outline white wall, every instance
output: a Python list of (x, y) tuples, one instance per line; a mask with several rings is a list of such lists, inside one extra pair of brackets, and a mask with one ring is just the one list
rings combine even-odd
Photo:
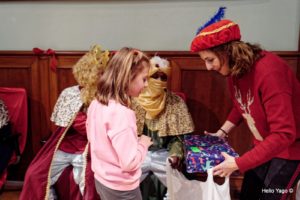
[(268, 50), (298, 50), (300, 15), (300, 0), (192, 0), (133, 0), (129, 1), (113, 0), (81, 1), (57, 1), (0, 2), (0, 50), (31, 50), (34, 46), (45, 49), (50, 48), (57, 50), (87, 50), (92, 44), (97, 43), (108, 49), (118, 49), (124, 46), (130, 46), (146, 50), (189, 50), (189, 46), (197, 28), (206, 22), (217, 10), (219, 6), (227, 6), (226, 17), (240, 24), (243, 40), (255, 43), (259, 43)]

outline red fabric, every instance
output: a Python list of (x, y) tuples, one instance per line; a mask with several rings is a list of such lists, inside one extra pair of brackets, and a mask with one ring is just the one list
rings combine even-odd
[(5, 169), (1, 175), (0, 173), (0, 189), (1, 189), (5, 182), (7, 177), (7, 169)]
[[(54, 187), (57, 193), (58, 199), (65, 200), (82, 200), (80, 199), (89, 200), (100, 200), (95, 187), (94, 177), (94, 173), (90, 170), (86, 170), (86, 190), (87, 188), (89, 189), (84, 191), (84, 197), (83, 199), (80, 193), (79, 188), (75, 183), (73, 176), (72, 170), (73, 170), (72, 166), (68, 166), (64, 171), (58, 180)], [(87, 169), (91, 169), (91, 162), (87, 162)], [(90, 155), (87, 160), (90, 161)]]
[[(26, 173), (23, 188), (19, 199), (22, 200), (32, 199), (37, 200), (44, 200), (46, 191), (47, 182), (47, 178), (51, 163), (54, 154), (55, 146), (65, 130), (65, 128), (59, 127), (57, 129), (51, 136), (35, 157), (29, 166)], [(96, 191), (94, 183), (94, 175), (91, 169), (91, 159), (88, 153), (86, 172), (86, 186), (83, 197), (78, 193), (79, 191), (78, 185), (73, 180), (72, 167), (66, 168), (56, 184), (55, 188), (59, 188), (57, 192), (61, 199), (66, 200), (98, 200), (100, 199)], [(76, 194), (73, 193), (76, 192)]]
[(174, 92), (176, 95), (180, 97), (186, 102), (186, 97), (185, 93), (181, 92)]
[[(3, 101), (8, 109), (9, 119), (11, 123), (12, 127), (12, 134), (18, 134), (19, 146), (20, 153), (24, 152), (25, 144), (26, 144), (28, 119), (27, 97), (25, 89), (21, 88), (14, 88), (0, 87), (0, 97)], [(7, 176), (7, 170), (6, 170), (1, 174), (0, 179), (0, 188), (3, 186), (6, 180)], [(9, 165), (16, 162), (17, 158), (16, 153), (14, 153), (10, 160)]]
[[(208, 26), (202, 30), (200, 32), (193, 40), (191, 44), (190, 50), (193, 52), (199, 52), (199, 51), (211, 48), (225, 43), (236, 40), (240, 40), (241, 38), (239, 26), (236, 24), (233, 25), (225, 28), (221, 30), (218, 30), (218, 29), (231, 23), (233, 23), (232, 21), (224, 19)], [(204, 33), (208, 33), (205, 35), (200, 35)]]
[(48, 49), (46, 52), (47, 55), (51, 56), (50, 63), (50, 67), (53, 72), (56, 72), (56, 69), (58, 65), (58, 62), (55, 56), (55, 51), (51, 49)]
[(63, 128), (59, 127), (51, 136), (47, 141), (46, 143), (40, 150), (32, 161), (27, 170), (26, 173), (25, 177), (22, 191), (19, 199), (22, 200), (33, 199), (40, 200), (44, 199), (46, 190), (47, 182), (47, 178), (49, 169), (55, 148), (55, 147), (65, 128)]
[(37, 47), (33, 48), (33, 50), (31, 50), (35, 53), (33, 54), (42, 55), (44, 52), (45, 51), (39, 48), (35, 48)]
[(233, 107), (227, 118), (229, 121), (236, 125), (238, 125), (242, 122), (243, 118), (241, 114), (237, 109), (236, 107)]
[(32, 51), (36, 54), (39, 55), (47, 54), (45, 55), (51, 56), (50, 63), (50, 67), (53, 72), (56, 72), (56, 69), (58, 65), (58, 62), (55, 55), (56, 52), (55, 51), (51, 49), (47, 49), (46, 51), (42, 49), (35, 47), (35, 49), (34, 47)]
[[(62, 173), (56, 184), (54, 185), (55, 191), (56, 189), (58, 199), (66, 200), (68, 199), (80, 200), (81, 198), (81, 196), (79, 188), (75, 183), (72, 172), (73, 168), (72, 166), (68, 166)], [(69, 192), (66, 192), (67, 191)]]
[[(253, 140), (255, 147), (240, 157), (236, 158), (236, 162), (241, 172), (257, 167), (275, 157), (290, 160), (300, 160), (300, 84), (295, 75), (288, 65), (279, 57), (269, 52), (263, 52), (263, 57), (260, 59), (249, 73), (238, 79), (229, 76), (229, 88), (231, 92), (231, 96), (236, 110), (236, 116), (231, 115), (230, 122), (234, 118), (238, 119), (240, 115), (245, 113), (241, 108), (240, 104), (235, 97), (235, 85), (240, 91), (242, 100), (252, 117), (255, 123), (255, 126), (262, 137), (264, 141)], [(246, 105), (247, 102), (253, 103)]]
[(20, 135), (19, 140), (19, 144), (20, 152), (21, 154), (24, 150), (26, 142), (27, 135), (28, 121), (28, 114), (27, 99), (26, 90), (22, 88), (12, 88), (0, 87), (0, 97), (4, 102), (8, 110), (9, 114), (9, 119), (12, 125), (12, 133), (14, 134), (18, 134)]
[(86, 129), (86, 124), (85, 126), (86, 118), (87, 118), (86, 113), (83, 112), (79, 112), (74, 120), (74, 121), (68, 132), (60, 145), (59, 149), (65, 152), (70, 153), (81, 153), (83, 152), (88, 141), (87, 142)]
[[(292, 185), (295, 181), (298, 176), (299, 176), (300, 172), (300, 164), (298, 164), (298, 166), (296, 170), (290, 180), (290, 181), (285, 189), (288, 191), (289, 190), (292, 188)], [(287, 198), (288, 193), (284, 193), (281, 198), (280, 200), (286, 200)], [(294, 191), (295, 193), (298, 191)], [(296, 184), (298, 183), (297, 181)]]

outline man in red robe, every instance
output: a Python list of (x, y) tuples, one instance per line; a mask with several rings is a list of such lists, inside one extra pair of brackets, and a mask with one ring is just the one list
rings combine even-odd
[[(108, 51), (103, 52), (100, 47), (96, 45), (73, 66), (73, 74), (79, 85), (70, 87), (63, 90), (58, 99), (51, 117), (51, 121), (55, 123), (58, 127), (46, 143), (38, 153), (31, 163), (26, 173), (23, 189), (21, 193), (20, 200), (35, 199), (35, 200), (46, 199), (81, 199), (90, 200), (99, 198), (94, 185), (94, 176), (90, 164), (89, 145), (87, 140), (85, 123), (86, 119), (86, 111), (89, 104), (94, 97), (96, 91), (98, 76), (104, 69), (108, 60)], [(56, 183), (59, 179), (66, 168), (70, 168), (72, 165), (72, 177), (68, 176), (72, 181), (68, 184), (63, 186), (64, 188), (58, 187)], [(69, 191), (65, 190), (69, 187)]]

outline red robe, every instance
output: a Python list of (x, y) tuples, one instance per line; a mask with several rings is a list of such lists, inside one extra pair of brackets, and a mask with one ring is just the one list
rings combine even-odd
[[(61, 138), (65, 136), (64, 132), (69, 130), (71, 127), (62, 128), (64, 127), (58, 127), (57, 129), (51, 136), (35, 157), (28, 168), (25, 177), (23, 188), (19, 200), (25, 200), (29, 199), (40, 200), (45, 199), (46, 193), (49, 189), (47, 185), (49, 181), (48, 179), (48, 175), (55, 150), (58, 143)], [(70, 166), (66, 168), (54, 186), (56, 190), (57, 195), (59, 199), (68, 200), (66, 199), (74, 200), (78, 200), (82, 199), (87, 200), (95, 200), (100, 199), (96, 191), (94, 183), (94, 175), (91, 169), (91, 161), (89, 152), (88, 152), (85, 178), (86, 180), (85, 184), (85, 188), (83, 198), (80, 193), (78, 185), (73, 181), (72, 167)], [(78, 123), (81, 126), (85, 126), (85, 123), (79, 122), (75, 119), (72, 123), (72, 127), (78, 127)], [(81, 127), (81, 131), (85, 129), (85, 127)]]

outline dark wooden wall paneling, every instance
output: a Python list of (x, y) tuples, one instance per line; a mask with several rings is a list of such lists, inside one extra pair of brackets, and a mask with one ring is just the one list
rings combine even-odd
[[(28, 95), (29, 111), (29, 121), (28, 138), (25, 150), (20, 163), (15, 168), (15, 179), (22, 179), (28, 165), (41, 147), (42, 141), (47, 139), (55, 128), (49, 119), (54, 105), (59, 94), (63, 89), (76, 83), (73, 77), (71, 68), (76, 62), (85, 52), (83, 51), (63, 51), (55, 53), (58, 61), (58, 65), (56, 73), (50, 70), (50, 57), (46, 55), (35, 55), (31, 52), (27, 51), (0, 51), (0, 87), (22, 87), (26, 89)], [(183, 91), (187, 96), (187, 104), (194, 120), (197, 132), (210, 131), (216, 131), (225, 120), (231, 106), (225, 78), (214, 72), (208, 72), (197, 54), (192, 54), (188, 52), (174, 51), (147, 51), (150, 56), (156, 54), (171, 61), (172, 67), (172, 76), (169, 82), (169, 88), (173, 91)], [(235, 148), (238, 153), (243, 154), (251, 145), (251, 134), (244, 123), (231, 133), (229, 139), (229, 143)], [(300, 80), (300, 52), (275, 52), (287, 61)]]

